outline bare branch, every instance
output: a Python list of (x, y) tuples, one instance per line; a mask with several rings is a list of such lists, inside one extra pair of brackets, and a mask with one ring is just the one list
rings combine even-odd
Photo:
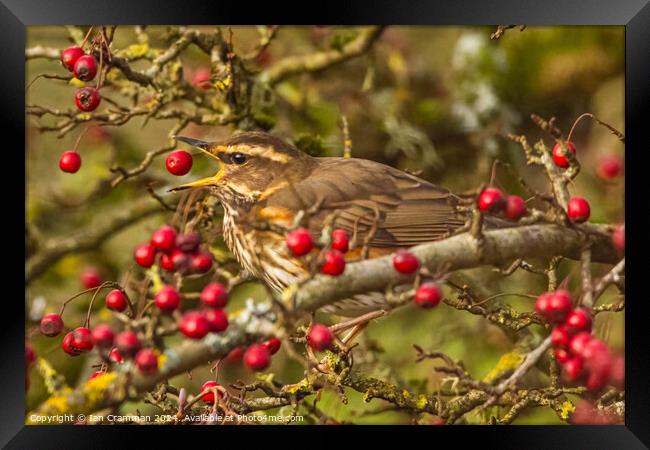
[(26, 262), (26, 283), (30, 283), (40, 276), (51, 266), (68, 254), (88, 251), (96, 248), (111, 236), (123, 229), (145, 218), (162, 211), (159, 205), (149, 202), (142, 202), (126, 210), (121, 210), (113, 217), (102, 217), (100, 221), (83, 232), (71, 237), (56, 238), (44, 243), (39, 252), (31, 256)]
[(356, 38), (345, 44), (341, 50), (332, 50), (309, 54), (304, 56), (295, 56), (285, 58), (260, 74), (260, 80), (271, 85), (277, 84), (287, 78), (302, 72), (315, 72), (328, 68), (362, 54), (368, 50), (381, 34), (384, 27), (376, 26), (361, 30)]

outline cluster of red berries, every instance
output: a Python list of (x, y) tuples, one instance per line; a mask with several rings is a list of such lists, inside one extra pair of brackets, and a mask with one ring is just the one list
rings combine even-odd
[[(102, 324), (91, 330), (84, 326), (75, 329), (65, 335), (62, 342), (63, 350), (73, 357), (89, 351), (96, 347), (109, 352), (105, 359), (119, 364), (126, 358), (133, 359), (135, 365), (144, 375), (156, 373), (158, 366), (158, 355), (153, 349), (143, 348), (136, 332), (127, 330), (115, 335), (110, 326)], [(150, 243), (141, 245), (136, 251), (135, 258), (137, 263), (144, 267), (151, 267), (160, 252), (160, 264), (165, 270), (186, 273), (205, 273), (213, 266), (212, 258), (209, 252), (199, 251), (200, 239), (197, 233), (178, 235), (172, 227), (163, 226), (152, 234)], [(203, 288), (200, 297), (204, 309), (187, 311), (179, 319), (178, 328), (185, 336), (195, 339), (200, 339), (210, 332), (221, 332), (228, 328), (228, 317), (223, 309), (228, 303), (228, 292), (226, 287), (218, 283), (210, 283)], [(181, 294), (172, 286), (164, 285), (154, 297), (154, 305), (163, 312), (170, 312), (179, 308), (181, 301)], [(65, 326), (60, 314), (47, 314), (41, 319), (40, 330), (43, 335), (50, 337), (58, 336)], [(129, 305), (129, 298), (122, 288), (112, 290), (106, 295), (105, 302), (107, 309), (123, 313)], [(102, 280), (98, 270), (92, 267), (85, 269), (82, 275), (82, 282), (87, 289), (101, 287)]]
[(271, 357), (278, 352), (281, 346), (281, 342), (277, 337), (273, 337), (261, 343), (251, 345), (244, 350), (243, 348), (235, 348), (225, 358), (226, 362), (231, 363), (238, 362), (243, 358), (244, 364), (250, 369), (256, 371), (262, 371), (269, 367), (271, 363)]
[[(323, 254), (323, 263), (321, 267), (321, 273), (333, 276), (339, 276), (344, 272), (346, 263), (344, 255), (349, 249), (349, 237), (347, 231), (340, 229), (336, 229), (332, 231), (330, 244)], [(298, 257), (309, 254), (315, 247), (315, 243), (311, 234), (306, 228), (297, 228), (286, 235), (286, 244), (292, 255)]]
[[(74, 46), (64, 49), (61, 53), (61, 60), (62, 64), (68, 71), (72, 72), (75, 78), (86, 82), (94, 79), (97, 73), (97, 62), (93, 56), (85, 53), (81, 47)], [(75, 94), (75, 102), (78, 108), (82, 111), (87, 112), (95, 110), (99, 105), (101, 97), (97, 89), (92, 87), (84, 87), (77, 90)], [(59, 167), (63, 172), (72, 173), (76, 173), (79, 169), (81, 165), (81, 158), (78, 152), (73, 151), (65, 151), (61, 156), (59, 162)]]
[[(425, 309), (433, 308), (439, 304), (442, 298), (442, 292), (438, 284), (434, 282), (425, 282), (418, 286), (415, 292), (414, 299), (414, 304)], [(414, 254), (406, 250), (398, 250), (393, 256), (392, 262), (394, 267), (397, 272), (408, 275), (416, 273), (420, 267), (420, 261)]]
[[(157, 354), (153, 349), (143, 348), (137, 334), (131, 330), (127, 330), (115, 335), (111, 327), (106, 324), (100, 324), (91, 330), (84, 326), (75, 329), (65, 335), (62, 342), (62, 349), (71, 356), (78, 356), (95, 348), (108, 351), (108, 359), (119, 364), (123, 362), (123, 358), (133, 358), (136, 366), (144, 375), (156, 373), (158, 366)], [(225, 330), (228, 326), (228, 319), (226, 314), (221, 308), (227, 304), (227, 293), (224, 287), (216, 283), (211, 283), (204, 288), (201, 295), (202, 302), (208, 307), (203, 311), (189, 311), (182, 316), (179, 323), (179, 330), (188, 337), (197, 339), (203, 337), (209, 332), (219, 332)], [(43, 335), (50, 337), (58, 336), (64, 328), (64, 324), (60, 314), (51, 313), (44, 316), (40, 323), (40, 330)], [(126, 297), (123, 291), (117, 289), (110, 292), (106, 300), (107, 306), (114, 310), (123, 310), (126, 306)], [(160, 293), (156, 296), (155, 303), (161, 310), (168, 310), (170, 304), (175, 304), (177, 308), (181, 300), (178, 293), (172, 294), (167, 290), (165, 300), (161, 300)]]
[[(98, 69), (96, 60), (92, 55), (86, 54), (82, 48), (75, 46), (64, 49), (61, 53), (61, 62), (66, 69), (73, 73), (74, 77), (84, 82), (92, 81), (96, 76)], [(99, 93), (96, 88), (90, 87), (84, 87), (77, 90), (75, 97), (75, 101), (78, 108), (82, 111), (86, 112), (95, 110), (99, 105), (101, 98)]]
[[(102, 351), (108, 352), (106, 355), (108, 360), (118, 364), (122, 363), (124, 358), (133, 358), (136, 367), (144, 374), (154, 374), (158, 368), (158, 361), (157, 354), (153, 349), (143, 348), (137, 334), (131, 330), (124, 331), (116, 335), (111, 327), (106, 324), (100, 324), (91, 330), (84, 326), (76, 328), (65, 335), (62, 341), (62, 348), (69, 356), (77, 356), (90, 351), (95, 347)], [(51, 337), (59, 335), (63, 328), (63, 322), (59, 314), (47, 314), (41, 319), (40, 328), (42, 334)], [(104, 373), (103, 371), (93, 373), (91, 380)]]
[(525, 202), (522, 197), (515, 195), (509, 195), (506, 198), (500, 189), (492, 187), (488, 187), (481, 192), (478, 198), (478, 208), (482, 213), (497, 214), (504, 214), (506, 218), (512, 221), (517, 221), (527, 213)]
[[(200, 339), (211, 332), (218, 333), (227, 329), (229, 324), (227, 313), (222, 309), (228, 304), (228, 292), (226, 287), (220, 283), (212, 282), (205, 286), (200, 294), (200, 299), (204, 308), (200, 310), (190, 310), (185, 312), (179, 321), (179, 330), (186, 336), (192, 339)], [(157, 294), (154, 300), (157, 307), (163, 311), (170, 311), (176, 309), (180, 301), (180, 296), (175, 289), (170, 286), (166, 286)]]
[(548, 322), (554, 325), (551, 334), (551, 343), (554, 349), (554, 357), (562, 367), (564, 376), (569, 381), (585, 380), (588, 390), (600, 390), (611, 381), (618, 382), (622, 376), (618, 372), (622, 369), (613, 367), (619, 363), (611, 354), (606, 344), (591, 334), (592, 320), (590, 312), (583, 308), (573, 308), (571, 294), (563, 289), (559, 289), (554, 292), (547, 292), (538, 297), (535, 304), (535, 310)]
[(136, 248), (134, 256), (136, 263), (143, 268), (151, 268), (159, 254), (160, 258), (160, 266), (168, 272), (177, 272), (181, 274), (198, 273), (206, 273), (213, 267), (213, 259), (211, 253), (200, 249), (201, 240), (198, 233), (192, 232), (185, 234), (178, 234), (173, 227), (165, 225), (156, 230), (152, 235), (149, 243), (142, 244)]

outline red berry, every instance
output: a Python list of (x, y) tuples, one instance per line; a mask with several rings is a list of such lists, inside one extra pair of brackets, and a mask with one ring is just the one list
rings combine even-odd
[(347, 252), (349, 248), (349, 238), (348, 234), (345, 230), (339, 229), (335, 229), (332, 233), (331, 248), (339, 251), (343, 253)]
[(271, 61), (271, 54), (267, 47), (265, 48), (264, 48), (259, 52), (255, 58), (255, 62), (260, 66), (263, 67), (267, 67)]
[(600, 390), (609, 382), (613, 366), (613, 361), (610, 353), (605, 343), (596, 339), (592, 339), (587, 345), (583, 351), (585, 362), (585, 367), (589, 374), (587, 378), (586, 385), (589, 390)]
[(200, 237), (198, 233), (194, 232), (191, 232), (186, 234), (178, 234), (176, 238), (176, 247), (180, 250), (187, 253), (191, 253), (197, 250), (198, 246), (200, 243)]
[(552, 292), (545, 292), (537, 297), (534, 308), (537, 313), (543, 317), (545, 317), (548, 312), (550, 299), (553, 294)]
[(109, 325), (105, 324), (98, 324), (92, 331), (92, 336), (95, 343), (98, 347), (103, 348), (110, 348), (113, 344), (114, 338), (114, 334), (112, 329)]
[(625, 360), (621, 355), (613, 359), (612, 366), (610, 376), (612, 384), (620, 389), (624, 388), (625, 372)]
[(397, 272), (404, 274), (411, 274), (417, 271), (420, 265), (418, 258), (412, 253), (408, 251), (404, 250), (398, 250), (394, 255), (392, 262), (394, 267)]
[(182, 176), (187, 174), (191, 170), (193, 162), (192, 156), (187, 151), (183, 150), (176, 150), (171, 152), (168, 156), (166, 160), (166, 167), (169, 172), (174, 175), (178, 176)]
[(213, 261), (212, 254), (206, 251), (201, 251), (194, 255), (191, 260), (191, 267), (194, 272), (199, 273), (206, 273), (211, 269), (213, 265)]
[(604, 358), (609, 360), (609, 350), (604, 342), (592, 336), (590, 340), (585, 345), (580, 356), (584, 358), (588, 365), (592, 363), (595, 359), (596, 360)]
[(36, 358), (35, 352), (33, 350), (32, 346), (27, 341), (25, 344), (25, 361), (27, 365), (29, 365), (33, 364)]
[(579, 378), (583, 371), (584, 362), (582, 358), (578, 356), (572, 356), (562, 365), (564, 370), (565, 377), (570, 381), (574, 381)]
[(437, 306), (440, 302), (442, 298), (442, 293), (439, 287), (436, 283), (432, 282), (427, 282), (422, 284), (416, 289), (414, 299), (414, 303), (419, 306), (423, 308), (431, 308)]
[(552, 156), (555, 163), (558, 167), (566, 168), (570, 166), (570, 162), (566, 155), (567, 148), (574, 156), (576, 153), (576, 147), (572, 142), (568, 141), (564, 147), (562, 144), (558, 143), (553, 147), (552, 152)]
[(172, 251), (171, 257), (175, 270), (182, 272), (186, 271), (189, 267), (191, 262), (191, 257), (186, 253), (180, 250), (176, 249), (176, 250)]
[(64, 323), (60, 315), (55, 313), (51, 313), (44, 316), (43, 317), (40, 322), (40, 330), (42, 334), (49, 337), (53, 337), (59, 335), (63, 329)]
[(114, 289), (108, 293), (105, 299), (105, 303), (107, 308), (115, 311), (122, 312), (127, 308), (128, 303), (127, 298), (123, 291), (118, 289)]
[(590, 215), (590, 206), (588, 202), (583, 197), (575, 196), (570, 199), (567, 205), (567, 215), (570, 221), (576, 223), (580, 223), (584, 222), (588, 220)]
[(310, 232), (305, 228), (297, 228), (286, 235), (286, 244), (293, 256), (302, 256), (308, 254), (314, 247), (314, 243)]
[(226, 306), (228, 301), (228, 291), (226, 287), (222, 284), (212, 282), (214, 283), (210, 283), (204, 287), (200, 294), (200, 298), (203, 304), (209, 307), (214, 308), (222, 308)]
[(325, 252), (324, 257), (325, 260), (321, 269), (321, 273), (326, 274), (332, 276), (339, 276), (344, 272), (345, 268), (345, 259), (343, 254), (338, 250), (330, 249)]
[(568, 330), (574, 333), (581, 331), (590, 331), (592, 322), (589, 312), (583, 308), (576, 308), (569, 313), (565, 320), (565, 325)]
[(126, 330), (118, 334), (115, 338), (115, 344), (119, 352), (120, 356), (128, 358), (132, 357), (139, 351), (141, 347), (141, 343), (136, 333), (130, 330)]
[(123, 363), (123, 359), (121, 354), (117, 348), (113, 348), (110, 352), (109, 355), (109, 359), (118, 364), (122, 364)]
[(561, 325), (556, 325), (553, 329), (551, 333), (551, 344), (555, 347), (564, 348), (568, 346), (571, 339), (571, 335), (567, 329), (567, 328)]
[(572, 308), (572, 301), (571, 294), (567, 291), (563, 289), (557, 289), (549, 300), (549, 316), (551, 322), (562, 322), (570, 312)]
[(486, 188), (480, 193), (478, 200), (478, 206), (479, 210), (483, 213), (490, 213), (495, 214), (502, 211), (506, 205), (503, 194), (500, 189), (496, 188)]
[[(201, 396), (203, 402), (210, 405), (213, 405), (215, 400), (214, 392), (212, 390)], [(201, 392), (203, 392), (216, 387), (221, 386), (217, 382), (213, 381), (207, 381), (202, 385)], [(218, 398), (223, 398), (223, 394), (220, 390), (216, 390)]]
[(196, 70), (191, 80), (192, 85), (199, 89), (205, 90), (209, 90), (211, 86), (210, 82), (210, 78), (211, 74), (210, 69), (205, 67), (201, 67)]
[(585, 349), (589, 343), (593, 338), (590, 332), (580, 332), (574, 336), (571, 340), (569, 344), (569, 351), (573, 354), (579, 356), (584, 356)]
[(567, 362), (571, 357), (570, 353), (566, 350), (562, 348), (556, 348), (554, 351), (554, 356), (556, 360), (559, 364), (563, 364)]
[(97, 63), (95, 59), (92, 55), (83, 55), (77, 59), (74, 65), (74, 76), (78, 79), (84, 81), (91, 81), (95, 76), (97, 72)]
[(161, 227), (152, 234), (150, 243), (154, 248), (162, 251), (166, 253), (169, 253), (174, 250), (175, 246), (176, 238), (176, 232), (174, 228), (166, 225)]
[(165, 270), (170, 272), (174, 271), (174, 265), (170, 255), (166, 254), (163, 254), (160, 261), (160, 266)]
[(273, 337), (262, 343), (262, 345), (266, 347), (271, 356), (278, 352), (281, 346), (281, 341), (277, 338)]
[(244, 356), (244, 361), (245, 365), (251, 369), (256, 371), (260, 371), (266, 369), (270, 364), (271, 360), (270, 355), (268, 350), (265, 346), (258, 344), (253, 344), (245, 351)]
[(90, 87), (84, 87), (76, 91), (75, 97), (75, 101), (77, 106), (81, 111), (88, 112), (95, 110), (99, 105), (101, 101), (101, 97), (99, 93), (96, 88)]
[(84, 50), (82, 48), (75, 46), (67, 48), (61, 52), (61, 60), (62, 64), (68, 71), (72, 71), (77, 60), (85, 54)]
[(625, 249), (625, 224), (620, 224), (615, 227), (612, 236), (612, 241), (615, 248), (621, 253), (623, 253)]
[(62, 153), (59, 162), (59, 166), (61, 171), (68, 173), (76, 173), (79, 169), (81, 165), (81, 159), (80, 154), (74, 151), (66, 151)]
[(102, 284), (102, 280), (101, 275), (96, 267), (88, 267), (84, 269), (81, 275), (81, 282), (83, 286), (87, 289), (95, 288)]
[(314, 324), (309, 331), (307, 335), (307, 342), (310, 347), (316, 350), (321, 351), (327, 349), (331, 347), (334, 341), (334, 335), (330, 329), (326, 326), (322, 324)]
[(515, 195), (509, 195), (506, 200), (505, 214), (508, 219), (512, 221), (517, 221), (526, 214), (526, 210), (527, 211), (525, 202), (522, 197)]
[(68, 354), (72, 356), (77, 356), (81, 354), (81, 351), (80, 351), (73, 346), (73, 342), (74, 338), (73, 336), (73, 332), (72, 331), (67, 333), (64, 337), (62, 341), (62, 347), (64, 351)]
[(609, 378), (609, 371), (605, 372), (590, 371), (587, 377), (586, 386), (588, 390), (592, 391), (596, 391), (600, 390), (608, 384)]
[(172, 272), (177, 271), (182, 272), (186, 271), (190, 264), (190, 256), (180, 250), (176, 249), (169, 254), (163, 254), (161, 258), (161, 267), (166, 270)]
[(178, 308), (181, 301), (181, 297), (177, 290), (173, 287), (168, 285), (162, 287), (160, 291), (155, 295), (154, 300), (156, 307), (163, 311), (172, 311)]
[(619, 176), (622, 172), (622, 162), (620, 157), (614, 155), (610, 155), (602, 158), (598, 165), (597, 172), (600, 177), (605, 180), (610, 180)]
[(237, 347), (232, 350), (226, 355), (225, 360), (226, 362), (231, 364), (236, 363), (242, 360), (244, 351), (241, 347)]
[(101, 371), (95, 371), (89, 378), (89, 380), (95, 379), (96, 378), (105, 374), (107, 372)]
[(92, 336), (92, 332), (88, 328), (84, 327), (79, 327), (72, 331), (72, 339), (70, 342), (71, 347), (76, 351), (80, 353), (92, 350), (94, 346), (94, 341)]
[(203, 314), (208, 323), (209, 331), (214, 332), (221, 332), (227, 329), (229, 324), (228, 317), (225, 311), (221, 309), (216, 309), (210, 308), (203, 311)]
[[(588, 373), (586, 384), (587, 388), (591, 391), (597, 391), (605, 387), (609, 383), (612, 373), (612, 369), (613, 363), (612, 358), (607, 347), (603, 344), (603, 348), (596, 351), (588, 358), (585, 358), (585, 368)], [(587, 346), (591, 347), (595, 340)]]
[(146, 348), (139, 351), (138, 352), (135, 357), (135, 362), (136, 366), (142, 374), (146, 375), (150, 375), (156, 373), (158, 369), (158, 357), (155, 351), (151, 349)]
[(156, 252), (154, 247), (148, 244), (142, 244), (136, 248), (134, 256), (136, 263), (140, 266), (144, 268), (149, 268), (154, 264)]
[(181, 318), (179, 322), (179, 330), (186, 336), (193, 339), (200, 339), (207, 335), (210, 330), (210, 325), (207, 319), (201, 312), (195, 311), (187, 311)]

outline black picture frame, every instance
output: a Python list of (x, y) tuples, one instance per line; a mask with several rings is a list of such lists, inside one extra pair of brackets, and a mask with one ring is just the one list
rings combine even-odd
[[(253, 24), (259, 22), (281, 24), (336, 24), (465, 25), (491, 24), (564, 25), (624, 25), (626, 36), (626, 90), (625, 95), (626, 133), (626, 219), (628, 239), (627, 289), (631, 291), (625, 310), (626, 334), (626, 404), (625, 426), (559, 426), (461, 427), (400, 427), (365, 427), (360, 431), (377, 436), (390, 431), (398, 440), (403, 432), (410, 441), (424, 439), (433, 445), (444, 435), (457, 446), (467, 439), (475, 440), (483, 448), (648, 448), (650, 444), (650, 370), (647, 333), (648, 301), (643, 295), (642, 272), (645, 268), (641, 260), (645, 252), (648, 234), (643, 214), (647, 184), (642, 178), (645, 169), (642, 156), (649, 148), (643, 128), (650, 115), (650, 5), (648, 0), (589, 0), (539, 1), (530, 0), (468, 1), (330, 1), (322, 4), (282, 5), (272, 2), (259, 3), (186, 0), (182, 2), (170, 0), (79, 2), (72, 1), (0, 0), (0, 57), (4, 64), (0, 76), (0, 120), (6, 145), (5, 162), (12, 160), (16, 149), (25, 147), (25, 28), (30, 25), (107, 23), (112, 24)], [(24, 426), (24, 307), (20, 301), (18, 265), (9, 259), (5, 269), (7, 284), (15, 285), (17, 293), (4, 300), (6, 318), (1, 328), (3, 346), (0, 421), (0, 443), (7, 448), (101, 448), (119, 445), (130, 448), (136, 433), (143, 433), (149, 439), (165, 437), (171, 432), (182, 439), (188, 439), (187, 433), (206, 433), (203, 427), (158, 427), (153, 434), (150, 426), (130, 427), (127, 433), (120, 427)], [(6, 237), (20, 235), (18, 216), (26, 204), (15, 186), (21, 186), (16, 166), (5, 167), (3, 197), (6, 210)], [(278, 427), (233, 427), (195, 440), (207, 445), (251, 431), (282, 443)], [(329, 433), (327, 427), (294, 427), (283, 431), (295, 434), (296, 443), (303, 442), (303, 432), (328, 433), (329, 439), (339, 439), (336, 434), (349, 428)]]

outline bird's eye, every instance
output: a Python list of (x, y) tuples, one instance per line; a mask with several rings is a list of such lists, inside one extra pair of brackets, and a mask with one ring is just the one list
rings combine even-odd
[(231, 159), (234, 164), (236, 164), (240, 165), (246, 162), (248, 158), (245, 154), (241, 153), (234, 153), (231, 155)]

